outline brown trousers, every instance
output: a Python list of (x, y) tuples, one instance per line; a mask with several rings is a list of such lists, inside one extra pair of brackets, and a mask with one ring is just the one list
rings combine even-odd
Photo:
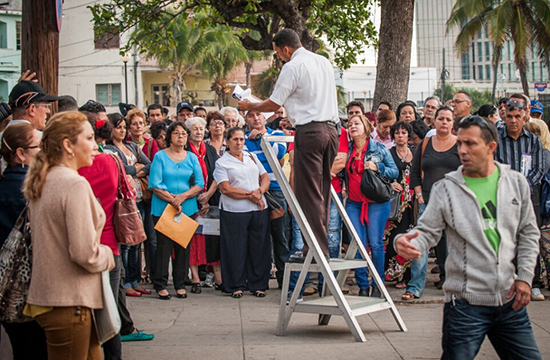
[[(313, 122), (305, 125), (298, 126), (295, 135), (294, 173), (295, 181), (295, 194), (315, 237), (325, 256), (329, 255), (328, 240), (328, 227), (331, 181), (331, 168), (337, 153), (339, 141), (337, 131), (335, 126), (327, 123)], [(303, 252), (307, 254), (308, 246), (305, 240)]]
[(94, 325), (91, 312), (89, 308), (81, 307), (54, 307), (52, 311), (40, 315), (36, 317), (36, 321), (45, 330), (49, 360), (56, 360), (63, 359), (66, 360), (102, 360), (102, 355), (101, 350)]

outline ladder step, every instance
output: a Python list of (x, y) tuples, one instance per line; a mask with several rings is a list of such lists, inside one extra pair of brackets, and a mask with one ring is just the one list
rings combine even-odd
[[(345, 298), (354, 316), (358, 316), (370, 313), (387, 309), (391, 307), (389, 303), (383, 298), (362, 297), (350, 295), (344, 295)], [(335, 315), (342, 315), (342, 311), (338, 306), (333, 296), (326, 296), (328, 297), (317, 298), (317, 299), (296, 303), (294, 311), (295, 312)]]
[[(333, 271), (345, 270), (349, 269), (364, 268), (368, 266), (367, 260), (358, 259), (348, 260), (339, 258), (335, 258), (329, 260), (330, 269)], [(303, 263), (289, 263), (285, 264), (290, 268), (291, 271), (301, 271), (304, 265)], [(320, 272), (320, 266), (317, 264), (311, 264), (309, 267), (309, 272)]]

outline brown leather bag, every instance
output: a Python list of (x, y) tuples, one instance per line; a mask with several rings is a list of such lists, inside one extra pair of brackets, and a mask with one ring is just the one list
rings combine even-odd
[(144, 230), (143, 221), (132, 193), (125, 177), (120, 159), (115, 155), (111, 155), (117, 165), (118, 171), (118, 182), (117, 197), (115, 204), (113, 219), (113, 223), (117, 240), (120, 244), (135, 245), (145, 241), (147, 237)]

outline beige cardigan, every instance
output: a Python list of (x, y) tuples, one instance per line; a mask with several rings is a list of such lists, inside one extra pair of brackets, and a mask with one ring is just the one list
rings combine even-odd
[(56, 166), (49, 171), (40, 199), (29, 202), (33, 250), (33, 264), (30, 288), (27, 302), (32, 305), (57, 307), (82, 306), (96, 309), (103, 308), (101, 280), (101, 272), (114, 268), (114, 260), (112, 252), (108, 246), (100, 245), (100, 238), (106, 217), (88, 182), (74, 171), (66, 167)]

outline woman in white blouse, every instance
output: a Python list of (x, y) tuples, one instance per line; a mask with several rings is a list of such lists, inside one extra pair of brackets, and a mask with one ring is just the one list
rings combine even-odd
[(223, 291), (230, 294), (234, 298), (242, 298), (244, 289), (248, 289), (257, 297), (265, 297), (269, 282), (271, 265), (270, 258), (269, 217), (266, 200), (263, 195), (269, 187), (270, 181), (264, 168), (255, 155), (248, 152), (243, 152), (245, 139), (243, 130), (239, 128), (230, 128), (227, 134), (226, 142), (229, 149), (216, 163), (214, 177), (218, 184), (218, 188), (222, 194), (220, 200), (220, 227), (222, 286)]

